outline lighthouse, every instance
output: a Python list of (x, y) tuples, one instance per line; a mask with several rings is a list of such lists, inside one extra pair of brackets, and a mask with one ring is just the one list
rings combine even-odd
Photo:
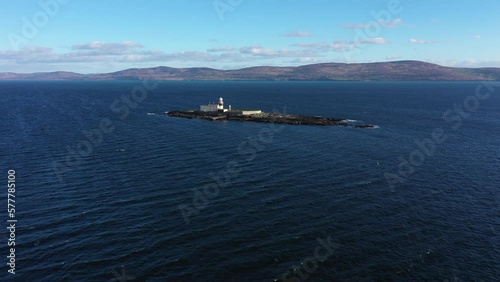
[(222, 112), (224, 112), (224, 104), (223, 99), (221, 96), (219, 99), (219, 102), (217, 106), (217, 111)]
[(218, 103), (215, 103), (211, 102), (206, 105), (200, 105), (200, 111), (217, 112), (226, 112), (229, 110), (225, 109), (224, 108), (224, 102), (222, 97), (220, 97)]

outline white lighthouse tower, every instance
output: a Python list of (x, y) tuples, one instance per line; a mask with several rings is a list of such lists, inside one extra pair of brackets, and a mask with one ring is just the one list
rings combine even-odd
[(219, 102), (217, 106), (217, 110), (220, 112), (224, 112), (224, 104), (223, 99), (221, 96), (219, 99)]
[(225, 109), (224, 108), (224, 102), (222, 97), (220, 97), (219, 100), (219, 102), (217, 103), (210, 102), (209, 104), (205, 105), (200, 105), (200, 111), (217, 112), (225, 112), (229, 110)]

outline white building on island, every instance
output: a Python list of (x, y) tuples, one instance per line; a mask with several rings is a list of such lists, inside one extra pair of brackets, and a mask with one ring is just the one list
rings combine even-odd
[(210, 103), (206, 105), (201, 105), (200, 107), (200, 111), (206, 111), (217, 112), (215, 111), (222, 112), (227, 112), (228, 110), (229, 109), (224, 109), (224, 104), (222, 96), (221, 98), (220, 96), (218, 104), (212, 103)]
[(259, 114), (263, 112), (260, 110), (233, 110), (229, 104), (229, 109), (225, 109), (224, 106), (224, 102), (222, 97), (220, 97), (218, 103), (216, 104), (212, 102), (205, 105), (200, 105), (200, 111), (213, 112), (228, 112), (236, 114), (249, 115)]
[(208, 111), (213, 112), (217, 111), (217, 104), (211, 103), (210, 103), (206, 105), (201, 105), (200, 107), (200, 111)]

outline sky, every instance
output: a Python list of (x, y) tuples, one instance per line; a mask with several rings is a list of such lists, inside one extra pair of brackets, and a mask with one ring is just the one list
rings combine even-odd
[(178, 67), (207, 67), (219, 69), (235, 69), (260, 65), (273, 66), (293, 66), (327, 62), (352, 63), (381, 62), (403, 60), (417, 60), (455, 67), (500, 67), (500, 0), (458, 0), (454, 1), (408, 0), (143, 0), (0, 0), (0, 72), (13, 72), (24, 73), (54, 71), (71, 71), (81, 73), (97, 73), (117, 71), (123, 69), (161, 66)]

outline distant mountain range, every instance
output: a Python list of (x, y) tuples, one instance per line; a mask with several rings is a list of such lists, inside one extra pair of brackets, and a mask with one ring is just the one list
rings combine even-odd
[(13, 73), (0, 73), (0, 80), (138, 80), (142, 79), (153, 80), (285, 80), (325, 80), (348, 81), (412, 81), (416, 80), (431, 81), (472, 81), (479, 80), (500, 81), (500, 68), (454, 68), (418, 61), (397, 61), (395, 62), (367, 63), (344, 64), (340, 63), (328, 63), (316, 64), (293, 67), (280, 67), (264, 66), (252, 67), (234, 70), (220, 70), (208, 68), (173, 68), (169, 67), (137, 68), (108, 73), (96, 74), (82, 74), (62, 71), (25, 74)]

